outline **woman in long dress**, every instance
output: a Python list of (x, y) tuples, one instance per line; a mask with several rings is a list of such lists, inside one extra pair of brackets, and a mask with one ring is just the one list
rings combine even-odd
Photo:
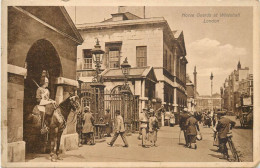
[(154, 109), (151, 109), (150, 114), (151, 115), (149, 119), (149, 139), (151, 143), (151, 147), (153, 146), (157, 147), (157, 143), (156, 145), (157, 140), (158, 124), (158, 120), (155, 116), (155, 114), (153, 110)]

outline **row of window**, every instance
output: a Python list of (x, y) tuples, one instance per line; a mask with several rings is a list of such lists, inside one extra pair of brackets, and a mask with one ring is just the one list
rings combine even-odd
[[(110, 68), (119, 68), (120, 66), (120, 54), (121, 46), (117, 46), (119, 45), (117, 44), (114, 45), (110, 43), (107, 47), (106, 45), (106, 52), (103, 59), (107, 59), (106, 66)], [(137, 46), (136, 49), (136, 66), (139, 67), (146, 67), (147, 65), (147, 46)], [(83, 69), (92, 69), (92, 57), (91, 50), (89, 49), (83, 49), (84, 60)]]

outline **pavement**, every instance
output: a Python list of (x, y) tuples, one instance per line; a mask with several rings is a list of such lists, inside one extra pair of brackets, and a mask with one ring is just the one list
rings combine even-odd
[[(121, 147), (124, 145), (121, 137), (118, 137), (113, 147), (108, 146), (106, 142), (110, 142), (112, 137), (106, 137), (104, 142), (98, 143), (93, 146), (85, 145), (76, 150), (66, 151), (66, 153), (62, 154), (63, 160), (58, 162), (228, 162), (225, 160), (219, 159), (222, 155), (216, 151), (217, 149), (213, 144), (213, 133), (212, 128), (203, 127), (201, 124), (200, 127), (203, 138), (201, 141), (197, 141), (198, 149), (190, 149), (183, 146), (185, 142), (182, 131), (181, 133), (180, 144), (179, 141), (179, 137), (180, 129), (178, 125), (172, 127), (164, 126), (166, 127), (161, 127), (158, 133), (158, 142), (157, 140), (158, 147), (154, 147), (146, 148), (141, 147), (141, 141), (137, 139), (138, 135), (137, 133), (126, 137), (129, 144), (128, 148)], [(235, 146), (239, 149), (243, 157), (243, 161), (252, 161), (252, 139), (250, 139), (250, 131), (252, 136), (252, 129), (250, 130), (249, 129), (245, 131), (241, 129), (234, 129), (233, 133)], [(27, 155), (26, 162), (49, 162), (49, 154), (34, 154), (32, 155)], [(243, 141), (247, 143), (241, 142)]]
[(232, 139), (236, 148), (240, 155), (240, 159), (241, 158), (243, 162), (252, 162), (253, 160), (253, 129), (249, 128), (241, 128), (240, 125), (240, 121), (237, 119), (235, 119), (235, 116), (229, 116), (227, 117), (236, 122), (236, 125), (234, 129), (232, 129), (233, 138)]

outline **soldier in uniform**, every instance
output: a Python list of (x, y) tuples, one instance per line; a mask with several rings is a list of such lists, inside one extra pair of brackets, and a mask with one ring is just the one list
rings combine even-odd
[(36, 100), (38, 104), (37, 107), (41, 113), (42, 115), (42, 125), (43, 125), (45, 113), (46, 114), (50, 116), (51, 116), (54, 111), (54, 110), (56, 106), (56, 102), (53, 100), (49, 98), (50, 94), (49, 90), (47, 89), (49, 82), (48, 78), (47, 77), (47, 72), (44, 70), (43, 70), (40, 82), (40, 88), (39, 86), (36, 92)]
[(230, 128), (234, 127), (236, 123), (233, 121), (225, 117), (226, 112), (220, 112), (218, 113), (219, 117), (218, 124), (217, 123), (216, 129), (218, 133), (219, 142), (220, 152), (224, 155), (219, 159), (225, 159), (229, 160), (228, 150), (226, 144), (228, 139), (227, 136), (228, 131), (229, 132)]
[(182, 113), (180, 114), (179, 119), (180, 122), (179, 123), (181, 131), (183, 131), (185, 140), (185, 141), (186, 144), (184, 145), (188, 147), (188, 142), (186, 130), (186, 122), (189, 117), (190, 117), (187, 110), (189, 109), (185, 108), (184, 108)]

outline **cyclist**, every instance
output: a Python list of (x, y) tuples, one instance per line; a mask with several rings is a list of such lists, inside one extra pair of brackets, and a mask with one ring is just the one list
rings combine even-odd
[(218, 132), (219, 143), (220, 151), (223, 155), (220, 159), (227, 159), (229, 162), (230, 158), (229, 160), (228, 150), (226, 145), (228, 140), (227, 135), (227, 134), (231, 128), (235, 126), (235, 122), (231, 120), (230, 119), (225, 117), (226, 113), (227, 112), (219, 112), (218, 115), (219, 119), (218, 123), (216, 127), (216, 131)]

